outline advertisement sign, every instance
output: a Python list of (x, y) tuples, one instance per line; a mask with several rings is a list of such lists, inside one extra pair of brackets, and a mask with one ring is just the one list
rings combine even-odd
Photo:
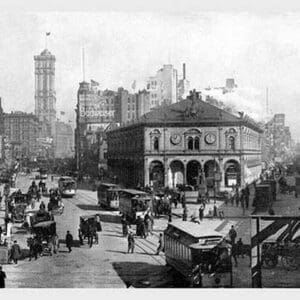
[(79, 104), (79, 122), (87, 123), (92, 122), (110, 122), (114, 121), (115, 111), (112, 99), (111, 97), (106, 97), (97, 95), (93, 95), (87, 98), (80, 99)]

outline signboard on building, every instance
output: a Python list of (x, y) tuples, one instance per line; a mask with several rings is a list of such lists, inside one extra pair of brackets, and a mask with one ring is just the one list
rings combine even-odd
[(87, 98), (80, 99), (79, 104), (79, 123), (92, 123), (113, 122), (115, 115), (115, 111), (112, 97), (107, 97), (95, 95)]

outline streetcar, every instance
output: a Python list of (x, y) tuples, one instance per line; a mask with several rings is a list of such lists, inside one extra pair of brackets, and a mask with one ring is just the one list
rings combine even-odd
[(119, 207), (119, 195), (118, 190), (122, 188), (118, 185), (109, 183), (100, 183), (97, 189), (98, 205), (111, 209), (118, 209)]
[(63, 197), (73, 197), (76, 193), (76, 182), (70, 177), (66, 176), (62, 176), (58, 181), (58, 187), (59, 191)]
[(118, 191), (119, 199), (119, 210), (126, 218), (130, 222), (135, 223), (140, 216), (143, 220), (147, 213), (151, 213), (152, 209), (152, 197), (145, 192), (133, 189), (121, 189)]
[(226, 241), (224, 236), (220, 233), (198, 224), (192, 222), (176, 221), (168, 224), (167, 228), (164, 232), (164, 244), (166, 263), (178, 272), (185, 282), (189, 283), (190, 287), (203, 287), (207, 288), (222, 287), (232, 287), (232, 274), (231, 251), (231, 245)]

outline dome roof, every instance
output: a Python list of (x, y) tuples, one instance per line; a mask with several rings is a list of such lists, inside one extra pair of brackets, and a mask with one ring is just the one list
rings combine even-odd
[(41, 54), (42, 55), (46, 56), (47, 55), (52, 55), (50, 51), (47, 49), (46, 49), (42, 51)]

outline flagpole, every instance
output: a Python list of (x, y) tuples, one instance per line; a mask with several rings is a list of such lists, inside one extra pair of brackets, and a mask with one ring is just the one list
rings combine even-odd
[(47, 32), (45, 35), (45, 49), (47, 49)]

